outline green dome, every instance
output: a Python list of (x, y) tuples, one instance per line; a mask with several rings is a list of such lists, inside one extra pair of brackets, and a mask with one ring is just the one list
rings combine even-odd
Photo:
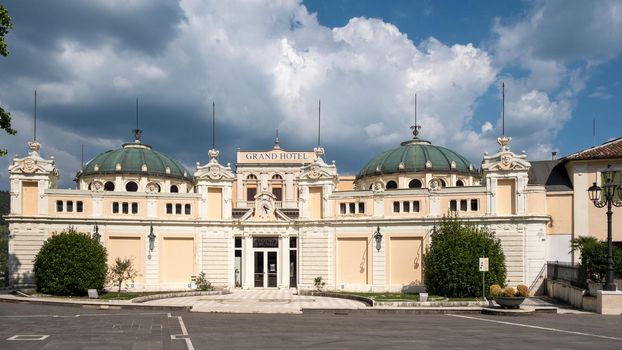
[(132, 174), (176, 178), (191, 181), (192, 177), (182, 165), (177, 161), (159, 152), (152, 150), (150, 146), (137, 142), (124, 144), (121, 149), (107, 151), (98, 155), (87, 163), (78, 174), (78, 176), (95, 175), (124, 174)]
[(357, 175), (357, 179), (368, 176), (372, 176), (402, 172), (428, 172), (432, 171), (437, 172), (464, 173), (469, 174), (476, 173), (475, 166), (463, 156), (447, 148), (433, 145), (428, 141), (415, 138), (415, 139), (403, 142), (400, 147), (390, 150), (384, 152), (375, 157), (366, 164)]

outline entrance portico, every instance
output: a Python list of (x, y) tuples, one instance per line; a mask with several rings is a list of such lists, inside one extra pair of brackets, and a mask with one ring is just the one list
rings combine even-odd
[(244, 237), (244, 243), (241, 250), (241, 264), (237, 259), (234, 263), (237, 270), (239, 265), (243, 266), (241, 275), (242, 277), (241, 285), (243, 289), (264, 288), (295, 288), (297, 285), (297, 278), (298, 274), (297, 267), (297, 237), (291, 237), (284, 235), (276, 235), (251, 235)]

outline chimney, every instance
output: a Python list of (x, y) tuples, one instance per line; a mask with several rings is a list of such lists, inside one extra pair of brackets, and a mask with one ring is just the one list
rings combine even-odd
[(557, 151), (553, 151), (551, 154), (552, 158), (552, 160), (557, 160)]

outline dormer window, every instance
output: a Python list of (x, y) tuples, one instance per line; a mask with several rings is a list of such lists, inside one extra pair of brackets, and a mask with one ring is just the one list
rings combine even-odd
[(170, 190), (171, 193), (178, 193), (179, 191), (179, 189), (177, 185), (171, 185)]
[(137, 192), (138, 188), (137, 182), (131, 181), (127, 183), (125, 187), (127, 192)]

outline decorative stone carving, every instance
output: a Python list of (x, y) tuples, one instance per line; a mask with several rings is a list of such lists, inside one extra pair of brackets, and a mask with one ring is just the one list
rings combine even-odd
[(384, 183), (380, 181), (378, 181), (373, 184), (373, 192), (383, 192), (384, 190)]
[(151, 182), (147, 184), (146, 188), (146, 192), (149, 193), (157, 193), (159, 185), (155, 183)]
[(100, 181), (93, 181), (91, 185), (91, 190), (94, 192), (102, 192), (104, 188), (103, 183)]
[(431, 180), (429, 184), (429, 189), (432, 191), (436, 191), (440, 190), (441, 187), (441, 183), (439, 179), (434, 178), (434, 179)]
[(32, 158), (28, 158), (24, 160), (23, 167), (24, 172), (31, 173), (35, 171), (36, 169), (36, 163)]

